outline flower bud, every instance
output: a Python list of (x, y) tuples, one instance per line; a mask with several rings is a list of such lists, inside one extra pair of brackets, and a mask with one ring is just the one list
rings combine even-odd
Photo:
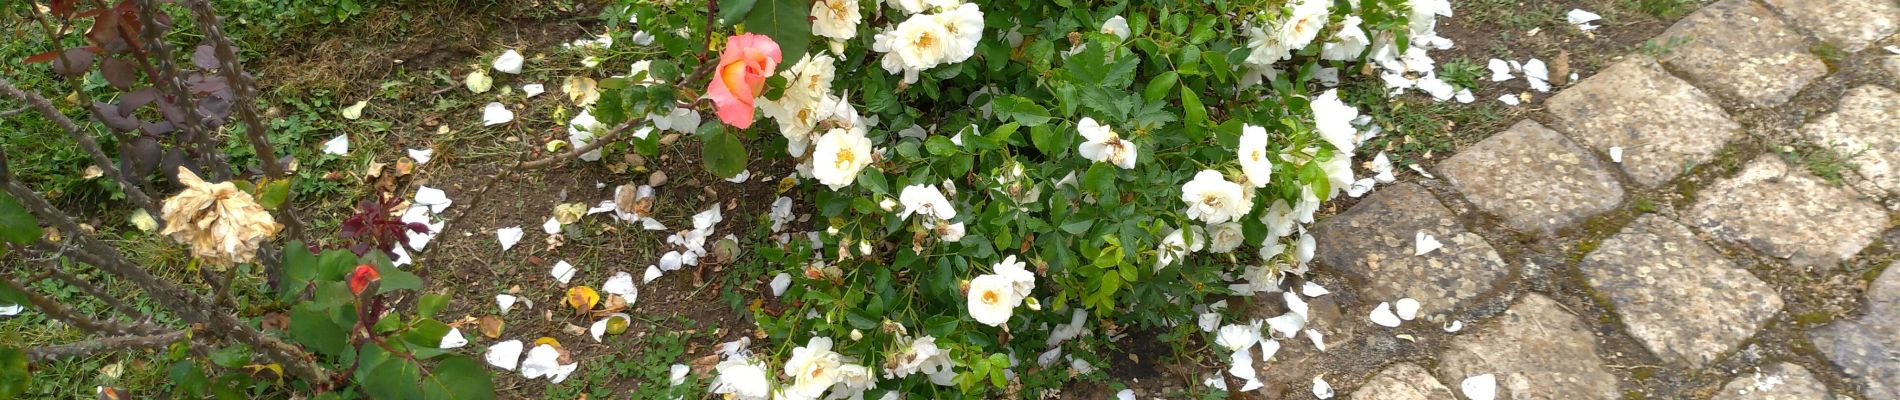
[(897, 205), (897, 202), (889, 198), (884, 198), (886, 199), (881, 200), (879, 204), (882, 209), (887, 212), (891, 212), (894, 211)]
[(1041, 311), (1041, 306), (1037, 298), (1029, 297), (1024, 299), (1026, 304), (1028, 308), (1034, 311)]
[(857, 329), (851, 330), (849, 335), (850, 339), (854, 341), (860, 340), (864, 337), (861, 331)]
[(873, 248), (871, 242), (867, 240), (864, 240), (859, 243), (859, 255), (867, 255), (871, 254)]
[(841, 41), (837, 40), (832, 40), (828, 42), (830, 51), (835, 55), (842, 57), (845, 49), (845, 43)]
[(828, 235), (835, 236), (839, 234), (839, 229), (835, 226), (829, 226), (826, 231)]
[(370, 284), (380, 280), (380, 274), (376, 271), (375, 267), (369, 264), (363, 264), (357, 266), (350, 278), (349, 285), (352, 293), (360, 295)]

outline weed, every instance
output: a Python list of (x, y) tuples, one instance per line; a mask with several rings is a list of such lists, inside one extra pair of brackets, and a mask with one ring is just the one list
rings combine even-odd
[(1690, 43), (1693, 39), (1681, 36), (1671, 36), (1665, 39), (1663, 38), (1654, 38), (1645, 41), (1636, 48), (1635, 51), (1651, 57), (1661, 57), (1670, 53), (1676, 48), (1684, 44)]
[(1864, 154), (1868, 149), (1864, 148), (1848, 152), (1837, 151), (1847, 146), (1837, 144), (1826, 147), (1816, 145), (1804, 144), (1797, 146), (1786, 146), (1777, 151), (1783, 158), (1791, 163), (1802, 165), (1811, 173), (1826, 180), (1830, 185), (1839, 186), (1843, 183), (1844, 172), (1859, 168), (1852, 160)]
[(1501, 128), (1510, 116), (1510, 111), (1500, 105), (1492, 103), (1463, 104), (1452, 102), (1439, 102), (1421, 101), (1413, 97), (1401, 97), (1388, 101), (1381, 83), (1360, 81), (1343, 87), (1348, 94), (1341, 97), (1353, 99), (1371, 99), (1358, 105), (1363, 113), (1373, 118), (1373, 123), (1386, 130), (1371, 140), (1364, 148), (1390, 151), (1389, 157), (1397, 165), (1418, 163), (1483, 138)]
[(1439, 72), (1439, 78), (1459, 88), (1473, 89), (1478, 88), (1479, 79), (1487, 74), (1487, 68), (1463, 56), (1443, 64)]
[(604, 362), (594, 363), (585, 368), (584, 376), (578, 376), (580, 381), (547, 386), (546, 399), (599, 398), (624, 398), (613, 392), (618, 387), (632, 386), (631, 399), (670, 400), (704, 392), (705, 383), (692, 374), (687, 374), (677, 386), (671, 382), (671, 365), (685, 363), (682, 359), (690, 341), (710, 337), (703, 331), (682, 328), (694, 325), (692, 321), (680, 316), (675, 316), (669, 320), (646, 324), (648, 335), (640, 338), (631, 347), (638, 356), (603, 358)]

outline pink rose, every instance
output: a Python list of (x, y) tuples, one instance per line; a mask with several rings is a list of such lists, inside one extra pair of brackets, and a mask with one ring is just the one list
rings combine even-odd
[(755, 100), (763, 90), (764, 83), (768, 76), (775, 72), (777, 65), (782, 59), (778, 45), (768, 36), (749, 33), (730, 37), (727, 42), (708, 88), (708, 96), (714, 101), (717, 115), (724, 123), (742, 129), (748, 128), (754, 120)]

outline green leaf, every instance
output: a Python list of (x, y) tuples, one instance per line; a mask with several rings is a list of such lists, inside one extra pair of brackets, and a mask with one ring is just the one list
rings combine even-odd
[(925, 143), (925, 149), (931, 154), (935, 156), (944, 156), (957, 153), (957, 146), (944, 135), (932, 135)]
[(357, 264), (357, 256), (347, 250), (339, 249), (335, 250), (328, 250), (322, 253), (318, 262), (319, 267), (317, 276), (317, 280), (330, 281), (340, 281), (346, 278), (354, 269)]
[(445, 294), (433, 294), (428, 294), (422, 295), (418, 301), (418, 314), (424, 318), (433, 318), (440, 309), (450, 300), (450, 296)]
[(415, 322), (408, 331), (402, 335), (405, 340), (420, 347), (429, 347), (433, 348), (440, 347), (441, 341), (450, 332), (450, 327), (443, 323), (433, 319), (425, 318)]
[(293, 300), (294, 296), (302, 293), (310, 281), (318, 277), (319, 263), (317, 259), (301, 241), (292, 241), (285, 245), (284, 278), (283, 284), (279, 290), (279, 299), (286, 301)]
[(24, 394), (31, 385), (31, 373), (28, 368), (26, 354), (21, 350), (11, 347), (0, 347), (0, 398), (8, 399), (17, 398)]
[(881, 194), (889, 194), (889, 189), (887, 179), (883, 173), (874, 168), (866, 168), (860, 174), (857, 180), (859, 184), (872, 193)]
[(753, 9), (757, 0), (726, 0), (718, 3), (718, 15), (726, 27), (738, 23), (749, 11)]
[(1201, 140), (1205, 138), (1203, 126), (1207, 118), (1207, 112), (1194, 90), (1184, 85), (1181, 90), (1182, 98), (1182, 106), (1184, 110), (1186, 130), (1189, 136), (1197, 140)]
[(1036, 126), (1031, 129), (1031, 140), (1034, 146), (1046, 156), (1058, 157), (1067, 152), (1073, 135), (1066, 133), (1057, 133), (1047, 126)]
[[(409, 272), (392, 267), (384, 268), (379, 267), (380, 281), (379, 289), (377, 290), (378, 294), (383, 294), (405, 289), (414, 290), (420, 290), (422, 287), (422, 282), (419, 277)], [(372, 252), (375, 254), (380, 254), (380, 252)]]
[(24, 245), (34, 243), (43, 235), (43, 231), (31, 213), (18, 203), (10, 194), (0, 192), (0, 238), (12, 243)]
[(268, 182), (261, 188), (258, 199), (259, 205), (268, 210), (276, 210), (290, 198), (291, 192), (291, 179), (282, 179)]
[(1045, 124), (1050, 118), (1050, 112), (1045, 108), (1024, 97), (1012, 95), (997, 97), (992, 100), (992, 110), (1000, 118), (1014, 120), (1025, 126), (1039, 126)]
[(292, 339), (310, 349), (329, 356), (337, 356), (348, 350), (346, 330), (330, 318), (328, 313), (320, 309), (313, 303), (300, 303), (292, 308), (290, 315), (289, 333)]
[(729, 178), (735, 176), (744, 170), (748, 156), (746, 150), (737, 137), (729, 132), (721, 131), (706, 138), (702, 146), (702, 159), (705, 169), (715, 175), (722, 178)]
[(436, 364), (428, 378), (422, 382), (423, 399), (464, 400), (486, 400), (496, 398), (493, 381), (488, 371), (472, 359), (462, 356), (449, 356)]
[[(780, 64), (780, 70), (788, 68), (806, 53), (812, 34), (809, 20), (810, 2), (805, 0), (757, 0), (744, 20), (744, 27), (746, 31), (768, 36), (779, 46), (781, 53), (785, 58)], [(731, 177), (730, 173), (722, 177)]]
[[(1115, 193), (1116, 167), (1107, 163), (1093, 163), (1083, 177), (1083, 189), (1100, 194), (1104, 197), (1113, 197)], [(1101, 199), (1097, 199), (1106, 202), (1113, 199)]]
[(416, 384), (421, 381), (420, 366), (413, 362), (403, 359), (391, 359), (377, 366), (362, 384), (371, 399), (417, 399), (422, 398), (421, 388)]
[(1167, 92), (1176, 84), (1179, 78), (1178, 74), (1173, 71), (1166, 71), (1150, 81), (1144, 91), (1143, 99), (1149, 101), (1156, 101), (1161, 99), (1166, 96)]

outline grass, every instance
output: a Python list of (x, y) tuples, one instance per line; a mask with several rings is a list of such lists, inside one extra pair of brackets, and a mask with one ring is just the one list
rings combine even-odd
[(1819, 145), (1802, 144), (1795, 146), (1787, 146), (1777, 150), (1777, 154), (1781, 155), (1788, 162), (1802, 166), (1811, 173), (1823, 179), (1831, 185), (1838, 186), (1843, 184), (1845, 174), (1859, 167), (1853, 160), (1870, 150), (1865, 148), (1853, 150), (1837, 144), (1824, 147)]
[(1455, 5), (1458, 18), (1471, 18), (1475, 21), (1495, 21), (1510, 27), (1518, 32), (1525, 32), (1535, 28), (1564, 23), (1563, 14), (1566, 10), (1562, 10), (1560, 5), (1553, 2), (1509, 0), (1478, 0)]
[(1495, 102), (1481, 100), (1470, 104), (1463, 104), (1451, 101), (1439, 102), (1409, 94), (1387, 100), (1382, 82), (1356, 81), (1342, 87), (1348, 94), (1341, 97), (1363, 101), (1358, 105), (1363, 114), (1371, 116), (1374, 123), (1384, 128), (1385, 132), (1369, 140), (1362, 153), (1373, 154), (1385, 150), (1395, 165), (1416, 164), (1450, 155), (1451, 151), (1482, 139), (1499, 130), (1515, 116), (1516, 112)]
[(689, 342), (712, 338), (711, 332), (698, 331), (695, 323), (684, 317), (676, 316), (670, 319), (655, 321), (636, 321), (627, 334), (644, 331), (647, 335), (635, 339), (632, 345), (622, 348), (620, 354), (601, 355), (587, 361), (579, 374), (560, 384), (549, 384), (543, 397), (548, 399), (605, 398), (625, 398), (626, 393), (615, 393), (616, 389), (632, 386), (631, 399), (642, 400), (669, 400), (704, 392), (706, 383), (689, 373), (680, 385), (671, 385), (670, 378), (672, 365), (690, 363), (686, 356)]
[(1672, 19), (1684, 16), (1700, 7), (1702, 2), (1696, 0), (1619, 0), (1618, 9), (1636, 10), (1653, 17), (1664, 19)]

